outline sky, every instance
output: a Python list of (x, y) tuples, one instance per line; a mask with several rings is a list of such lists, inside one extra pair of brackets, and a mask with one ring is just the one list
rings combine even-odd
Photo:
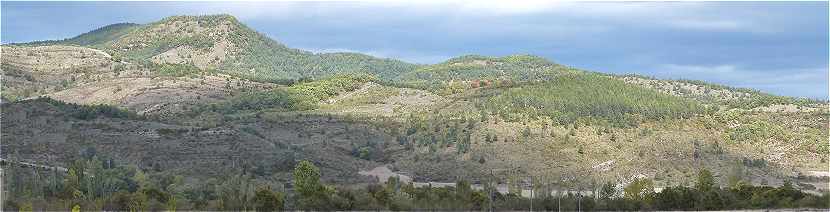
[(827, 99), (830, 63), (828, 28), (828, 2), (633, 2), (465, 1), (413, 3), (397, 2), (67, 2), (15, 2), (3, 1), (0, 5), (0, 42), (8, 43), (67, 38), (113, 23), (128, 22), (146, 24), (173, 15), (231, 14), (250, 27), (290, 47), (317, 52), (355, 52), (423, 64), (438, 63), (450, 58), (468, 54), (499, 56), (515, 54), (531, 54), (541, 56), (557, 63), (588, 70), (619, 74), (632, 73), (664, 79), (693, 79), (739, 87), (751, 88), (779, 95)]

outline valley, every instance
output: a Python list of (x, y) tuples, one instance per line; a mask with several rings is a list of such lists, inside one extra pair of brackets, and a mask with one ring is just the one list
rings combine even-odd
[[(181, 200), (157, 199), (139, 209), (168, 209), (171, 201), (179, 210), (240, 209), (218, 199), (236, 194), (212, 191), (247, 185), (253, 194), (253, 183), (286, 194), (287, 210), (310, 204), (302, 202), (295, 171), (306, 161), (319, 169), (319, 179), (331, 192), (390, 184), (385, 177), (400, 176), (395, 182), (414, 182), (413, 188), (459, 187), (459, 180), (482, 192), (492, 183), (502, 195), (517, 194), (516, 207), (504, 202), (502, 209), (519, 209), (529, 192), (576, 191), (595, 196), (609, 183), (621, 197), (625, 186), (648, 179), (654, 189), (689, 186), (699, 182), (701, 170), (711, 171), (714, 187), (725, 188), (746, 185), (778, 187), (788, 185), (799, 191), (826, 197), (830, 189), (830, 176), (826, 175), (830, 150), (827, 102), (767, 94), (759, 91), (685, 80), (663, 80), (634, 75), (615, 75), (573, 68), (531, 55), (513, 55), (498, 57), (471, 55), (453, 58), (439, 64), (416, 64), (353, 53), (315, 53), (289, 48), (251, 29), (229, 15), (175, 16), (146, 24), (116, 24), (65, 40), (2, 45), (2, 168), (18, 191), (27, 190), (17, 201), (47, 208), (67, 208), (76, 205), (94, 210), (126, 210), (100, 200), (118, 194), (120, 188), (152, 188)], [(83, 175), (86, 168), (92, 176), (112, 179), (95, 192), (88, 188), (53, 195), (63, 198), (52, 202), (49, 190), (29, 188), (60, 175)], [(29, 170), (47, 167), (68, 167), (59, 174), (45, 170), (28, 182)], [(470, 208), (446, 203), (442, 209), (454, 210)], [(41, 164), (34, 168), (15, 167), (21, 163)], [(340, 210), (387, 209), (381, 206)]]

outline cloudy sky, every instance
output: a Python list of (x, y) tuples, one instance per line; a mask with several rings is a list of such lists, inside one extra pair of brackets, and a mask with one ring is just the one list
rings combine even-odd
[(245, 24), (289, 46), (319, 52), (352, 51), (418, 63), (435, 63), (464, 54), (499, 56), (514, 54), (531, 54), (543, 56), (555, 62), (589, 70), (613, 73), (634, 73), (668, 79), (695, 79), (741, 87), (747, 87), (782, 95), (828, 99), (828, 45), (828, 2), (625, 2), (607, 3), (591, 2), (549, 3), (545, 2), (507, 3), (468, 1), (447, 3), (353, 2), (247, 2), (243, 3), (195, 2), (12, 2), (3, 1), (1, 40), (5, 43), (67, 38), (108, 24), (121, 22), (148, 23), (167, 16), (226, 13), (236, 16)]

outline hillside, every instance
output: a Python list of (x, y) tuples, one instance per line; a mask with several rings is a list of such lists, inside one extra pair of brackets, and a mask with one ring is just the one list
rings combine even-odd
[(111, 61), (111, 56), (103, 51), (80, 47), (55, 45), (51, 46), (26, 47), (22, 46), (3, 46), (2, 68), (3, 72), (3, 98), (14, 100), (55, 92), (80, 84), (112, 78), (123, 70), (126, 65)]
[(388, 78), (399, 72), (406, 72), (417, 66), (396, 60), (375, 58), (370, 56), (351, 53), (325, 54), (315, 54), (301, 50), (289, 48), (247, 27), (230, 15), (214, 15), (212, 16), (175, 16), (144, 25), (116, 40), (104, 48), (115, 56), (138, 61), (148, 60), (158, 64), (191, 64), (202, 70), (214, 69), (230, 75), (256, 81), (283, 83), (287, 81), (327, 76), (340, 73), (369, 73)]
[(677, 118), (687, 118), (702, 114), (705, 108), (693, 101), (667, 95), (647, 89), (627, 85), (622, 82), (602, 76), (593, 74), (572, 74), (562, 76), (540, 83), (536, 83), (507, 89), (479, 102), (480, 107), (486, 109), (488, 113), (497, 114), (508, 120), (515, 121), (542, 116), (553, 117), (560, 124), (571, 124), (581, 118), (591, 118), (620, 127), (625, 126), (635, 126), (645, 120), (657, 120)]
[[(68, 104), (48, 99), (34, 99), (3, 105), (3, 123), (4, 139), (15, 142), (4, 142), (3, 148), (13, 150), (4, 154), (4, 159), (9, 157), (53, 165), (68, 166), (68, 162), (84, 157), (77, 153), (93, 154), (101, 158), (111, 158), (121, 164), (130, 164), (164, 173), (206, 179), (236, 168), (245, 167), (263, 174), (290, 171), (293, 167), (292, 151), (304, 151), (298, 155), (304, 159), (316, 158), (315, 161), (330, 161), (325, 167), (335, 169), (329, 172), (342, 174), (350, 177), (327, 177), (334, 182), (346, 182), (358, 180), (357, 172), (360, 168), (371, 167), (377, 163), (353, 158), (348, 149), (352, 145), (341, 137), (351, 137), (365, 141), (380, 140), (384, 134), (358, 124), (312, 116), (282, 120), (258, 120), (254, 122), (244, 121), (216, 127), (200, 127), (170, 124), (151, 120), (112, 107)], [(314, 142), (310, 138), (296, 137), (305, 133), (312, 133), (320, 129), (327, 129), (330, 136), (324, 147), (304, 147), (300, 144)], [(283, 126), (276, 130), (262, 128), (268, 126)], [(328, 152), (324, 157), (314, 152)], [(344, 126), (352, 126), (346, 131), (342, 130)], [(330, 153), (343, 154), (338, 156)]]
[(507, 86), (511, 83), (548, 80), (560, 74), (577, 71), (551, 62), (543, 58), (529, 55), (514, 55), (502, 57), (492, 57), (473, 55), (468, 55), (450, 59), (441, 63), (422, 67), (403, 75), (397, 80), (403, 85), (429, 90), (444, 94), (457, 93), (466, 88), (491, 85)]
[[(241, 210), (226, 197), (253, 196), (255, 185), (285, 193), (286, 208), (307, 204), (297, 199), (294, 170), (306, 159), (318, 168), (326, 192), (341, 203), (315, 209), (376, 210), (392, 208), (393, 202), (413, 202), (410, 209), (437, 202), (444, 186), (464, 182), (481, 191), (489, 181), (506, 194), (497, 198), (503, 209), (521, 210), (526, 201), (521, 190), (544, 189), (548, 192), (573, 191), (597, 196), (602, 185), (612, 185), (622, 199), (622, 187), (647, 179), (655, 190), (696, 184), (703, 169), (713, 173), (713, 186), (727, 188), (744, 185), (783, 186), (812, 194), (829, 192), (827, 166), (830, 151), (827, 103), (768, 94), (757, 91), (688, 80), (663, 80), (633, 75), (613, 75), (573, 68), (531, 55), (487, 56), (467, 55), (436, 64), (415, 64), (352, 53), (316, 54), (288, 47), (257, 32), (228, 15), (205, 16), (174, 16), (146, 24), (114, 24), (66, 40), (2, 45), (2, 155), (4, 169), (15, 162), (68, 168), (65, 173), (13, 171), (15, 176), (47, 176), (4, 181), (4, 186), (27, 194), (14, 198), (21, 203), (43, 203), (41, 209), (67, 208), (72, 203), (94, 210), (127, 210), (124, 201), (145, 201), (144, 209), (160, 210), (173, 208), (197, 210)], [(376, 183), (388, 181), (363, 174), (378, 172), (383, 176), (399, 175), (420, 185), (435, 182), (424, 196), (401, 197), (401, 185), (384, 194)], [(461, 210), (475, 207), (443, 201), (438, 209)], [(460, 201), (490, 201), (482, 196), (463, 196)], [(379, 195), (363, 198), (364, 188)], [(89, 187), (65, 191), (75, 184)], [(97, 174), (75, 183), (88, 172)]]

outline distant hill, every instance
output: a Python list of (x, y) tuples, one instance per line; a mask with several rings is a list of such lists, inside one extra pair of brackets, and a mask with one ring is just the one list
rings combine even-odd
[(200, 69), (212, 69), (235, 76), (256, 81), (281, 83), (306, 78), (317, 78), (342, 73), (371, 73), (387, 80), (397, 74), (415, 69), (416, 65), (390, 59), (384, 59), (353, 53), (314, 54), (310, 52), (290, 48), (259, 33), (241, 23), (234, 17), (227, 15), (212, 15), (208, 16), (174, 16), (138, 27), (103, 48), (115, 57), (135, 61), (149, 60), (157, 64), (190, 64)]
[(31, 42), (26, 44), (33, 45), (69, 45), (90, 46), (101, 47), (106, 44), (115, 40), (116, 40), (140, 26), (139, 24), (131, 23), (118, 23), (105, 26), (82, 34), (74, 37), (61, 40)]
[(432, 65), (423, 66), (411, 72), (402, 74), (397, 80), (401, 85), (424, 89), (446, 94), (458, 93), (463, 87), (470, 87), (474, 84), (505, 84), (548, 80), (565, 73), (582, 71), (572, 69), (551, 62), (541, 57), (529, 55), (513, 55), (502, 57), (495, 57), (475, 55), (467, 55), (449, 59), (444, 62)]
[(113, 24), (65, 40), (32, 42), (18, 45), (73, 45), (84, 46), (103, 50), (109, 53), (117, 60), (123, 60), (138, 63), (143, 63), (147, 66), (166, 64), (183, 64), (192, 66), (202, 70), (213, 70), (250, 80), (262, 82), (273, 82), (285, 84), (305, 79), (319, 78), (344, 73), (364, 73), (373, 74), (384, 80), (391, 80), (399, 75), (413, 70), (420, 66), (398, 60), (381, 58), (355, 53), (327, 53), (317, 54), (302, 50), (290, 48), (246, 26), (230, 15), (209, 15), (205, 16), (172, 16), (159, 21), (141, 25), (129, 23)]
[(522, 81), (531, 80), (562, 67), (543, 58), (530, 55), (514, 55), (502, 57), (494, 57), (475, 55), (468, 55), (449, 59), (449, 60), (438, 64), (421, 67), (413, 72), (402, 75), (401, 81), (439, 81), (483, 79), (497, 80), (498, 79), (513, 79)]

